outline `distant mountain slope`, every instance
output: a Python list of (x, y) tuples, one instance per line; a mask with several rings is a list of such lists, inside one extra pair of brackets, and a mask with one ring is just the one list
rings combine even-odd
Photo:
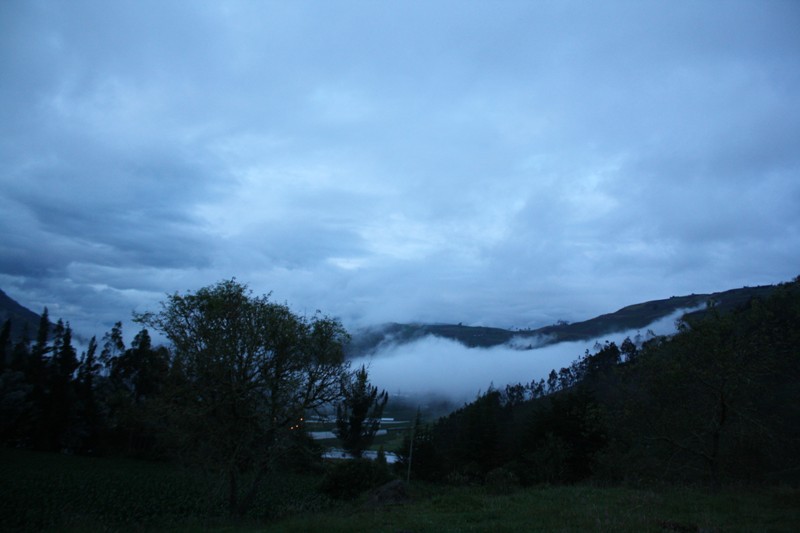
[(39, 327), (40, 315), (23, 306), (11, 298), (4, 292), (0, 289), (0, 327), (9, 319), (11, 320), (11, 336), (13, 343), (21, 338), (26, 329), (28, 335), (31, 339), (35, 338), (37, 332)]
[[(743, 288), (708, 294), (695, 294), (645, 302), (627, 306), (615, 312), (602, 315), (582, 322), (557, 324), (529, 330), (510, 330), (488, 327), (477, 327), (447, 324), (404, 324), (392, 323), (360, 330), (354, 333), (347, 353), (353, 358), (373, 353), (383, 346), (394, 344), (404, 344), (429, 335), (455, 340), (469, 347), (489, 347), (505, 344), (517, 337), (538, 338), (537, 345), (592, 339), (607, 334), (623, 331), (644, 328), (656, 321), (682, 309), (697, 308), (712, 300), (720, 311), (726, 311), (744, 304), (752, 298), (766, 296), (774, 290), (774, 286), (744, 287)], [(694, 311), (691, 316), (701, 316), (706, 310)]]

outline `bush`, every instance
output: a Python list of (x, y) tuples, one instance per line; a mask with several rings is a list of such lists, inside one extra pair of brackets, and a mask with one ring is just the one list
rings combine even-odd
[(321, 489), (325, 494), (338, 499), (350, 499), (354, 498), (363, 492), (380, 486), (392, 479), (387, 467), (367, 459), (343, 460), (331, 465), (322, 482)]
[(515, 491), (519, 486), (519, 479), (513, 472), (504, 468), (496, 468), (487, 473), (485, 480), (485, 485), (488, 491), (493, 494), (509, 494)]
[(484, 481), (484, 477), (481, 466), (475, 461), (468, 463), (460, 468), (449, 473), (445, 479), (448, 484), (456, 486), (462, 486), (479, 485)]

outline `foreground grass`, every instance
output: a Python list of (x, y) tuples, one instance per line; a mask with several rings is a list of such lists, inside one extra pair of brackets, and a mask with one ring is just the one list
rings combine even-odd
[(485, 532), (654, 531), (765, 532), (796, 531), (800, 520), (800, 489), (728, 489), (715, 494), (701, 489), (660, 488), (656, 489), (602, 488), (586, 486), (520, 489), (507, 494), (493, 494), (480, 487), (448, 487), (412, 484), (410, 502), (399, 505), (373, 506), (364, 499), (350, 503), (332, 502), (315, 491), (319, 478), (295, 475), (272, 479), (245, 521), (233, 522), (225, 516), (224, 492), (211, 477), (174, 465), (115, 459), (98, 459), (0, 449), (0, 530), (59, 531), (162, 531), (393, 532)]
[(800, 521), (800, 491), (789, 489), (773, 489), (761, 491), (730, 490), (715, 494), (699, 489), (673, 489), (651, 490), (578, 486), (521, 489), (511, 494), (493, 495), (480, 488), (415, 488), (415, 501), (409, 504), (380, 507), (362, 506), (323, 514), (294, 517), (272, 525), (269, 531), (292, 532), (318, 531), (335, 532), (368, 531), (373, 532), (572, 532), (587, 531), (630, 532), (698, 531), (719, 532), (796, 532)]
[(33, 531), (193, 531), (233, 527), (232, 531), (299, 513), (328, 508), (333, 502), (317, 492), (318, 477), (293, 475), (266, 483), (245, 522), (232, 522), (227, 515), (225, 487), (216, 477), (174, 464), (111, 458), (92, 458), (0, 448), (0, 531), (14, 530)]

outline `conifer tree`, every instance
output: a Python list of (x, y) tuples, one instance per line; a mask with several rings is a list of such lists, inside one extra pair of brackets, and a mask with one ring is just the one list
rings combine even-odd
[(71, 381), (75, 372), (79, 365), (77, 357), (77, 353), (72, 343), (72, 331), (69, 323), (63, 325), (61, 320), (59, 320), (56, 329), (62, 331), (57, 338), (57, 345), (54, 345), (53, 352), (53, 368), (59, 379), (65, 382)]
[(47, 347), (50, 330), (49, 312), (47, 307), (44, 307), (39, 324), (36, 341), (32, 349), (32, 356), (43, 358), (49, 349)]
[(26, 381), (31, 387), (29, 396), (30, 402), (30, 410), (28, 419), (26, 423), (26, 438), (34, 448), (47, 448), (50, 440), (47, 433), (48, 391), (47, 361), (44, 357), (52, 350), (48, 343), (50, 328), (49, 313), (46, 306), (41, 315), (35, 343), (28, 351), (27, 346), (19, 346), (18, 356), (24, 372)]
[(154, 348), (148, 330), (144, 327), (133, 339), (131, 347), (118, 356), (111, 359), (110, 380), (114, 388), (113, 407), (114, 421), (118, 433), (117, 437), (124, 437), (126, 452), (141, 456), (150, 454), (154, 450), (155, 438), (152, 420), (152, 400), (161, 391), (169, 372), (169, 351), (163, 347)]
[(46, 399), (44, 404), (43, 431), (48, 439), (41, 444), (50, 449), (74, 449), (78, 445), (76, 435), (76, 397), (74, 387), (73, 376), (78, 366), (76, 352), (72, 344), (72, 332), (70, 326), (59, 319), (54, 329), (53, 345), (51, 349), (52, 356), (48, 362), (48, 373)]
[(94, 452), (99, 445), (101, 426), (100, 408), (95, 390), (97, 378), (102, 367), (96, 357), (97, 345), (95, 336), (90, 339), (87, 349), (84, 353), (78, 369), (76, 384), (76, 395), (80, 420), (82, 436), (81, 448), (83, 452)]
[(356, 457), (361, 457), (364, 450), (370, 446), (380, 425), (380, 419), (388, 399), (388, 393), (384, 391), (378, 392), (377, 387), (369, 385), (367, 369), (363, 365), (360, 370), (356, 371), (351, 378), (342, 384), (343, 401), (337, 405), (337, 417), (335, 433), (342, 443), (343, 448)]
[(124, 353), (125, 347), (122, 330), (122, 322), (116, 322), (110, 331), (103, 336), (103, 348), (101, 352), (100, 359), (101, 363), (105, 366), (106, 370), (110, 371), (114, 363), (115, 359)]
[(48, 340), (50, 332), (49, 312), (46, 306), (41, 316), (35, 343), (30, 349), (29, 356), (24, 363), (27, 380), (34, 386), (34, 396), (42, 395), (45, 387), (45, 366), (46, 368), (45, 355), (51, 350), (48, 346)]

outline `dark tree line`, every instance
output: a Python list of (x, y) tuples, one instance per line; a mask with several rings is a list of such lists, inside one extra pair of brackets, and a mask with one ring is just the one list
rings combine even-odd
[(119, 321), (98, 341), (93, 337), (79, 358), (73, 345), (71, 327), (59, 320), (52, 328), (47, 309), (43, 311), (35, 340), (25, 337), (12, 344), (9, 321), (0, 329), (0, 440), (7, 445), (23, 448), (84, 454), (116, 454), (154, 459), (169, 459), (191, 464), (219, 478), (227, 487), (227, 506), (232, 515), (245, 514), (267, 476), (287, 466), (319, 462), (321, 453), (302, 429), (306, 414), (339, 405), (340, 421), (338, 429), (348, 448), (357, 455), (372, 441), (387, 395), (369, 384), (366, 368), (352, 373), (343, 355), (349, 336), (339, 321), (317, 313), (311, 317), (296, 316), (287, 306), (270, 301), (268, 296), (253, 296), (246, 286), (230, 279), (189, 293), (169, 295), (158, 312), (135, 316), (136, 321), (163, 334), (171, 347), (154, 346), (147, 327), (141, 329), (127, 348)]
[(481, 483), (501, 470), (521, 484), (574, 482), (589, 479), (607, 482), (640, 481), (702, 482), (714, 486), (729, 482), (766, 483), (800, 483), (800, 284), (798, 280), (778, 286), (771, 297), (751, 300), (747, 305), (730, 313), (717, 313), (712, 304), (703, 318), (681, 324), (676, 336), (627, 339), (619, 346), (608, 342), (544, 379), (526, 384), (509, 385), (502, 390), (491, 388), (472, 402), (431, 425), (416, 429), (412, 465), (415, 478)]
[(123, 340), (121, 323), (117, 323), (103, 338), (102, 348), (93, 337), (79, 358), (74, 346), (70, 325), (59, 320), (52, 326), (47, 308), (44, 308), (34, 342), (26, 336), (12, 344), (9, 333), (11, 326), (10, 321), (6, 322), (0, 335), (0, 407), (2, 414), (0, 437), (5, 444), (29, 449), (90, 454), (117, 452), (133, 455), (155, 456), (157, 452), (145, 412), (147, 404), (161, 389), (170, 367), (169, 351), (162, 347), (153, 347), (147, 329), (142, 329), (135, 337), (130, 348), (126, 348)]

